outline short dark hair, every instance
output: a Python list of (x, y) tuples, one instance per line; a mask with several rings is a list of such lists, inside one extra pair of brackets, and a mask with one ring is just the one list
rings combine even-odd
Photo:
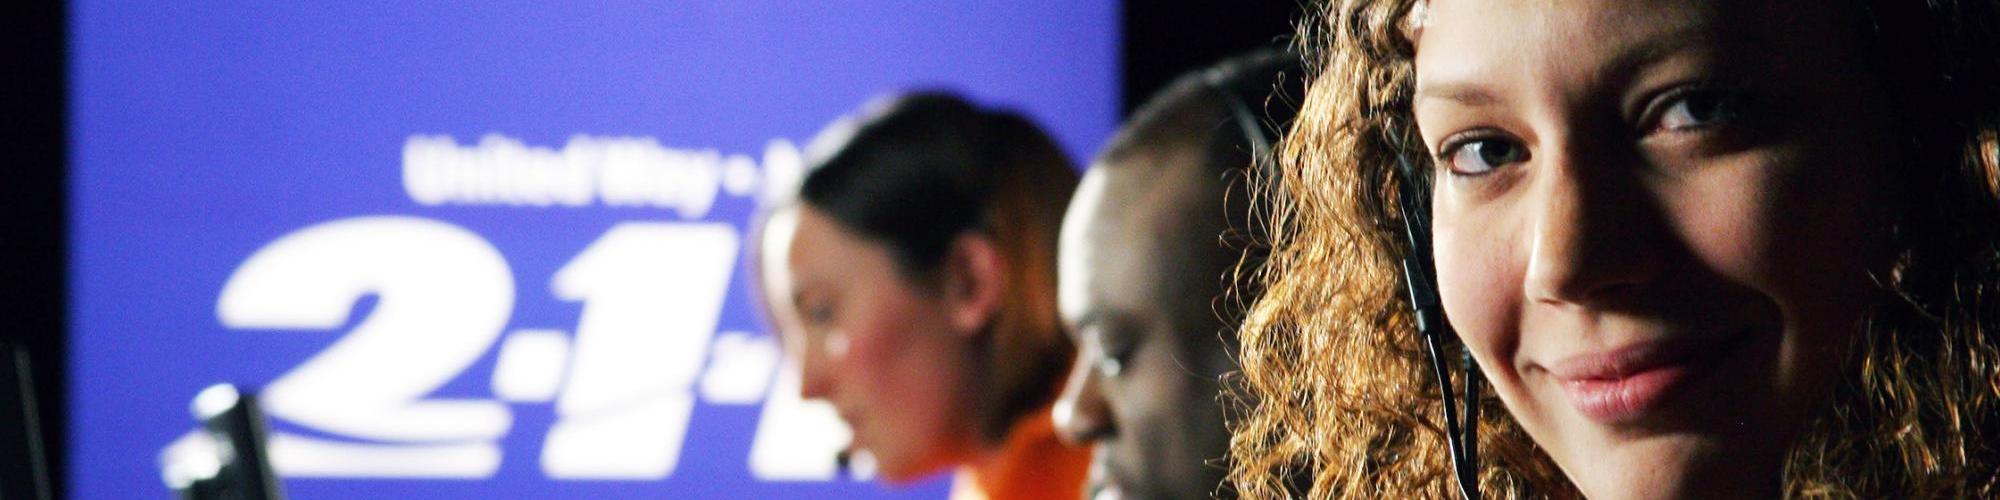
[[(1211, 145), (1213, 155), (1231, 152), (1244, 159), (1262, 164), (1270, 159), (1248, 157), (1254, 150), (1267, 148), (1280, 138), (1295, 117), (1304, 91), (1302, 59), (1295, 52), (1274, 48), (1266, 48), (1231, 57), (1208, 67), (1184, 74), (1146, 101), (1107, 146), (1102, 157), (1112, 158), (1153, 141), (1192, 107), (1216, 106), (1233, 119), (1223, 127)], [(1219, 169), (1240, 168), (1245, 161), (1210, 160)]]
[[(1276, 141), (1283, 137), (1296, 117), (1305, 89), (1302, 58), (1295, 52), (1276, 48), (1265, 48), (1231, 57), (1213, 65), (1184, 74), (1144, 103), (1099, 156), (1100, 165), (1121, 165), (1119, 157), (1181, 141), (1198, 141), (1205, 153), (1200, 168), (1219, 182), (1228, 183), (1224, 199), (1216, 201), (1228, 218), (1225, 233), (1218, 235), (1228, 250), (1238, 252), (1236, 265), (1225, 278), (1226, 293), (1218, 298), (1217, 311), (1230, 324), (1241, 322), (1249, 304), (1262, 294), (1262, 268), (1269, 255), (1269, 204), (1259, 194), (1273, 191), (1280, 176), (1274, 174)], [(1219, 115), (1226, 121), (1210, 123), (1183, 123), (1191, 119), (1208, 120)], [(1225, 337), (1233, 341), (1235, 332), (1231, 329)]]

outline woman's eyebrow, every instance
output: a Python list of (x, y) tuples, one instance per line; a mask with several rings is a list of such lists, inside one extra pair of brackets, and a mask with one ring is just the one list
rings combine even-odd
[(1695, 23), (1667, 32), (1645, 37), (1621, 48), (1614, 57), (1601, 66), (1603, 75), (1620, 80), (1628, 80), (1645, 68), (1693, 48), (1702, 47), (1719, 50), (1719, 39), (1705, 23)]
[[(1621, 82), (1629, 80), (1642, 69), (1694, 47), (1710, 45), (1717, 41), (1716, 35), (1704, 23), (1692, 23), (1678, 29), (1649, 35), (1618, 48), (1614, 55), (1598, 65), (1597, 72), (1602, 80)], [(1470, 107), (1485, 107), (1497, 104), (1500, 100), (1497, 94), (1477, 81), (1447, 79), (1443, 81), (1419, 81), (1415, 94), (1417, 102), (1428, 99), (1442, 99)]]
[(1478, 107), (1491, 105), (1498, 102), (1497, 96), (1484, 87), (1472, 82), (1450, 82), (1441, 84), (1419, 85), (1417, 92), (1417, 100), (1432, 99), (1443, 99), (1453, 101), (1465, 106)]

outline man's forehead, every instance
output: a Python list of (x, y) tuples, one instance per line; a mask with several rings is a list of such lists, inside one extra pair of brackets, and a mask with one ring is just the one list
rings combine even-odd
[(1208, 262), (1219, 247), (1223, 218), (1221, 180), (1209, 180), (1188, 172), (1167, 173), (1169, 169), (1094, 169), (1078, 192), (1064, 225), (1059, 267), (1064, 315), (1079, 316), (1093, 295), (1128, 295), (1150, 293), (1170, 279), (1190, 280), (1201, 278), (1202, 271), (1216, 264)]
[(1060, 229), (1057, 257), (1058, 287), (1058, 310), (1066, 321), (1076, 321), (1089, 310), (1094, 279), (1099, 279), (1090, 272), (1097, 265), (1097, 233), (1104, 230), (1098, 221), (1104, 208), (1106, 174), (1101, 168), (1093, 168), (1082, 177), (1072, 197)]
[[(1162, 166), (1143, 168), (1108, 166), (1093, 170), (1089, 177), (1095, 180), (1091, 190), (1078, 189), (1077, 205), (1070, 214), (1077, 217), (1072, 239), (1087, 254), (1097, 256), (1099, 260), (1127, 261), (1134, 257), (1145, 257), (1180, 244), (1190, 236), (1180, 234), (1205, 225), (1196, 220), (1206, 211), (1221, 217), (1219, 200), (1212, 201), (1205, 198), (1221, 196), (1219, 189), (1211, 189), (1203, 183), (1218, 182), (1203, 178), (1191, 169)], [(1149, 158), (1137, 157), (1131, 160), (1144, 160)]]

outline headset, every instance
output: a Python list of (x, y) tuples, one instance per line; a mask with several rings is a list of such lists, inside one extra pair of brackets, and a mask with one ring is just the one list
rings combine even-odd
[[(1398, 201), (1408, 248), (1400, 263), (1419, 335), (1425, 342), (1429, 361), (1442, 398), (1444, 428), (1452, 466), (1459, 492), (1466, 500), (1479, 500), (1481, 496), (1478, 485), (1477, 431), (1481, 374), (1468, 349), (1461, 349), (1460, 368), (1463, 373), (1463, 400), (1455, 399), (1441, 346), (1443, 337), (1457, 337), (1445, 318), (1436, 285), (1428, 224), (1417, 201), (1422, 194), (1415, 181), (1419, 172), (1405, 154), (1404, 141), (1393, 139), (1392, 144), (1399, 152), (1397, 158), (1400, 175)], [(1212, 71), (1206, 80), (1210, 87), (1223, 96), (1236, 123), (1250, 143), (1254, 164), (1268, 176), (1276, 165), (1273, 139), (1245, 99), (1222, 82), (1222, 75)]]
[(1400, 263), (1414, 315), (1417, 332), (1424, 340), (1430, 363), (1441, 395), (1444, 426), (1452, 464), (1461, 496), (1468, 500), (1479, 500), (1477, 448), (1477, 428), (1479, 417), (1479, 386), (1481, 374), (1468, 349), (1460, 349), (1460, 368), (1463, 373), (1463, 400), (1455, 401), (1440, 345), (1442, 337), (1457, 337), (1444, 315), (1436, 286), (1429, 228), (1422, 209), (1416, 202), (1421, 194), (1416, 182), (1418, 171), (1406, 155), (1399, 152), (1397, 158), (1402, 180), (1399, 184), (1398, 201), (1408, 248)]

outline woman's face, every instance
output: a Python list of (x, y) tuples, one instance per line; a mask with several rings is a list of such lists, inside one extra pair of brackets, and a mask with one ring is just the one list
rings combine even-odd
[[(971, 351), (968, 336), (953, 330), (944, 301), (903, 277), (887, 247), (854, 234), (838, 222), (808, 205), (796, 209), (796, 224), (785, 267), (791, 288), (788, 300), (798, 326), (782, 333), (789, 351), (800, 357), (804, 398), (828, 400), (854, 432), (855, 447), (870, 452), (884, 478), (897, 482), (911, 480), (959, 462), (977, 447), (967, 391)], [(773, 224), (770, 230), (781, 231), (783, 225)]]
[(1439, 287), (1447, 314), (1513, 416), (1582, 490), (1594, 498), (1776, 495), (1783, 455), (1802, 425), (1823, 402), (1873, 292), (1869, 271), (1878, 269), (1893, 136), (1876, 81), (1868, 76), (1851, 15), (1814, 2), (1715, 0), (1433, 0), (1419, 17), (1414, 108), (1423, 141), (1436, 159), (1433, 211)]

